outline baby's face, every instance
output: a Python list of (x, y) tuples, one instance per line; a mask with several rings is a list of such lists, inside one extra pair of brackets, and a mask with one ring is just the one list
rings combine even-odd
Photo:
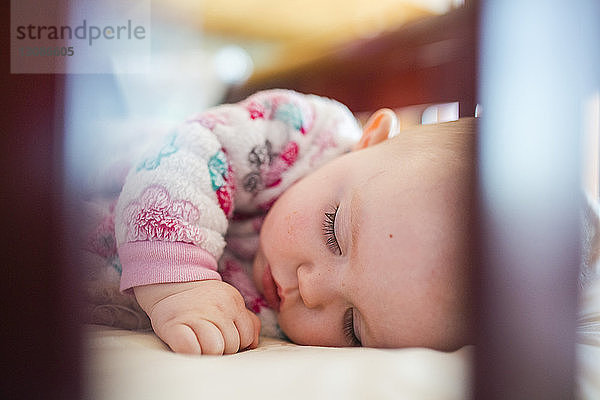
[(399, 143), (394, 145), (384, 144), (353, 152), (332, 161), (293, 185), (273, 206), (265, 219), (260, 236), (260, 247), (254, 262), (254, 280), (271, 305), (279, 310), (278, 319), (281, 328), (292, 341), (300, 344), (334, 346), (405, 347), (420, 346), (449, 351), (467, 343), (468, 268), (465, 264), (459, 239), (466, 235), (464, 224), (459, 221), (466, 216), (454, 207), (461, 196), (451, 173), (429, 165), (429, 157), (398, 157)]

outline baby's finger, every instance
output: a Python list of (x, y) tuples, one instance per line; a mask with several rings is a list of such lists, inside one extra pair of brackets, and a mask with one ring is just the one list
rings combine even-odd
[(238, 352), (240, 348), (240, 336), (236, 327), (236, 326), (232, 320), (225, 320), (218, 324), (219, 329), (220, 329), (222, 334), (225, 341), (224, 354), (233, 354)]
[(240, 339), (240, 349), (255, 348), (258, 344), (258, 337), (260, 330), (260, 321), (256, 315), (250, 311), (246, 310), (235, 322), (236, 327), (239, 333)]
[(190, 326), (183, 324), (177, 324), (168, 327), (160, 331), (159, 337), (176, 353), (191, 354), (201, 354), (201, 348), (195, 332)]
[(202, 319), (196, 319), (189, 324), (193, 329), (195, 333), (201, 349), (201, 354), (206, 355), (223, 355), (225, 348), (225, 340), (221, 331), (213, 322)]
[(253, 349), (257, 348), (259, 343), (259, 338), (261, 327), (261, 322), (259, 318), (256, 314), (252, 313), (251, 312), (251, 316), (254, 326), (254, 331), (253, 340), (249, 347), (247, 348)]

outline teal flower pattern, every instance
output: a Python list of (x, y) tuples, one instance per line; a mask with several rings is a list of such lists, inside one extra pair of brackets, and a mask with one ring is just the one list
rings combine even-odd
[(226, 182), (228, 171), (228, 165), (226, 157), (223, 151), (220, 150), (210, 158), (208, 162), (208, 166), (211, 179), (212, 189), (216, 191), (223, 186)]
[(281, 121), (292, 127), (297, 130), (303, 131), (302, 127), (303, 125), (302, 114), (299, 108), (293, 104), (289, 103), (285, 103), (280, 105), (275, 112), (274, 119)]
[(164, 144), (156, 155), (152, 157), (145, 158), (137, 167), (136, 171), (138, 172), (143, 169), (149, 171), (156, 169), (160, 164), (162, 159), (172, 155), (178, 151), (179, 147), (175, 143), (177, 135), (176, 133), (171, 133), (173, 134), (168, 135)]

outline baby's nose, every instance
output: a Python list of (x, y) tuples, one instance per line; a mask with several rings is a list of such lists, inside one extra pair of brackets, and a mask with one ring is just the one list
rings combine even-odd
[(319, 308), (324, 306), (332, 301), (336, 294), (336, 292), (331, 272), (328, 268), (321, 268), (307, 264), (303, 264), (297, 269), (299, 292), (305, 306), (310, 309)]

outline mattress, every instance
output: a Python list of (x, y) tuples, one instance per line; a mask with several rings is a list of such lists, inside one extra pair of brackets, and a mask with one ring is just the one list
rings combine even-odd
[(176, 354), (168, 350), (167, 346), (151, 332), (136, 332), (88, 324), (85, 330), (87, 358), (86, 367), (86, 398), (107, 400), (134, 399), (255, 399), (448, 399), (465, 399), (469, 392), (473, 347), (466, 347), (452, 354), (419, 348), (405, 349), (333, 348), (309, 346), (301, 346), (277, 339), (262, 337), (258, 348), (227, 356), (195, 356)]

